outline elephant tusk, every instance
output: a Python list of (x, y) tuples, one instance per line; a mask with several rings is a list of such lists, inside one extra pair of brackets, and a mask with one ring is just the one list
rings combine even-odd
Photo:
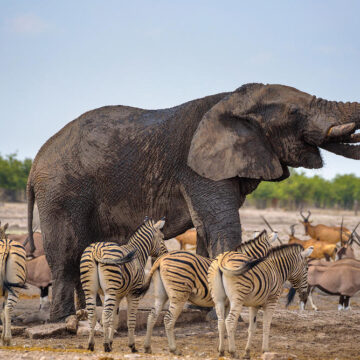
[(327, 137), (330, 138), (336, 137), (349, 135), (351, 133), (355, 130), (356, 125), (353, 121), (352, 123), (345, 124), (343, 125), (339, 125), (333, 126), (328, 130)]

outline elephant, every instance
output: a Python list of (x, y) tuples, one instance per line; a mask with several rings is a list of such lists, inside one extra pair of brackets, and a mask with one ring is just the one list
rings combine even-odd
[(79, 276), (79, 263), (82, 252), (90, 243), (98, 241), (115, 241), (123, 245), (146, 216), (155, 218), (166, 217), (167, 223), (164, 229), (165, 239), (172, 238), (193, 227), (198, 231), (197, 254), (213, 257), (222, 252), (235, 249), (241, 242), (241, 228), (239, 210), (248, 194), (255, 190), (261, 181), (280, 181), (289, 177), (288, 167), (320, 168), (324, 164), (318, 147), (352, 159), (360, 159), (360, 137), (355, 131), (360, 128), (360, 104), (327, 101), (285, 85), (252, 83), (243, 85), (234, 91), (217, 94), (194, 100), (168, 109), (148, 110), (126, 106), (106, 106), (85, 113), (65, 126), (42, 146), (34, 160), (27, 183), (29, 238), (32, 242), (32, 221), (34, 202), (37, 202), (46, 256), (54, 277), (51, 321), (57, 321), (74, 312), (74, 289), (81, 295)]

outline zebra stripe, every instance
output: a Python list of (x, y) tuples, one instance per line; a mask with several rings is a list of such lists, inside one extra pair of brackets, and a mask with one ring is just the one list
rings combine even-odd
[(5, 224), (2, 228), (0, 225), (0, 290), (1, 294), (5, 299), (1, 316), (3, 325), (2, 338), (4, 346), (9, 346), (11, 341), (11, 314), (17, 303), (19, 294), (21, 288), (26, 288), (25, 284), (26, 278), (26, 252), (23, 246), (15, 241), (8, 239), (5, 232), (9, 224)]
[[(173, 251), (157, 259), (152, 267), (144, 285), (137, 293), (139, 295), (147, 291), (153, 277), (155, 302), (154, 308), (152, 308), (148, 318), (147, 329), (145, 340), (145, 352), (151, 352), (151, 342), (152, 330), (165, 303), (169, 298), (169, 309), (164, 318), (164, 323), (169, 345), (170, 352), (177, 353), (174, 332), (175, 323), (185, 304), (188, 301), (196, 305), (204, 307), (214, 307), (209, 288), (207, 277), (208, 270), (213, 260), (187, 251), (179, 250), (181, 251)], [(246, 254), (251, 257), (264, 256), (270, 248), (270, 244), (265, 230), (259, 236), (252, 240), (242, 244), (238, 247), (238, 251)]]
[(132, 351), (136, 352), (134, 334), (135, 330), (137, 309), (139, 301), (139, 297), (135, 295), (135, 291), (143, 285), (145, 274), (144, 270), (148, 256), (157, 257), (167, 252), (162, 233), (160, 229), (164, 226), (164, 221), (160, 220), (156, 224), (152, 219), (147, 219), (130, 238), (128, 244), (121, 246), (116, 243), (108, 242), (100, 242), (92, 244), (84, 250), (80, 263), (80, 278), (85, 295), (87, 312), (91, 329), (88, 342), (88, 348), (94, 351), (94, 329), (96, 322), (96, 296), (98, 292), (104, 295), (103, 321), (104, 335), (104, 350), (107, 352), (112, 350), (112, 346), (114, 330), (114, 316), (118, 309), (121, 299), (126, 296), (128, 305), (128, 343)]
[[(248, 340), (245, 351), (245, 356), (249, 358), (251, 341), (256, 325), (256, 314), (261, 306), (263, 310), (263, 343), (262, 348), (263, 352), (268, 351), (268, 343), (270, 327), (273, 312), (286, 280), (289, 280), (298, 291), (301, 298), (307, 297), (307, 264), (306, 257), (311, 254), (312, 249), (303, 250), (303, 246), (296, 244), (279, 246), (270, 250), (267, 256), (255, 260), (245, 255), (240, 256), (242, 261), (239, 267), (240, 261), (236, 262), (220, 256), (212, 263), (211, 267), (219, 269), (221, 265), (225, 271), (221, 271), (222, 277), (209, 277), (212, 299), (213, 297), (218, 318), (219, 340), (219, 352), (222, 357), (224, 353), (224, 334), (226, 325), (229, 342), (229, 351), (232, 356), (236, 356), (235, 351), (235, 333), (237, 321), (243, 305), (250, 307), (249, 312), (249, 331)], [(230, 310), (224, 323), (226, 299), (230, 302)]]

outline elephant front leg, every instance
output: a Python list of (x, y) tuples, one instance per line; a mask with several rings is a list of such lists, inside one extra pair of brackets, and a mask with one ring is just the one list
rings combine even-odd
[(241, 227), (239, 214), (238, 210), (245, 198), (240, 193), (239, 187), (236, 181), (228, 180), (215, 182), (202, 178), (201, 183), (193, 186), (184, 186), (183, 190), (183, 194), (189, 208), (192, 220), (197, 230), (198, 235), (197, 240), (197, 253), (204, 256), (214, 257), (220, 253), (230, 250), (234, 250), (241, 242)]
[(68, 316), (75, 313), (74, 300), (74, 292), (75, 288), (74, 273), (69, 269), (64, 270), (52, 271), (54, 277), (53, 282), (52, 303), (51, 301), (50, 322), (57, 322), (62, 320)]

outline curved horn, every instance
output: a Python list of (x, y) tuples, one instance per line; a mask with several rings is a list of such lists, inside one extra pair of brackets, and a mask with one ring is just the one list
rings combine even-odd
[(311, 211), (309, 210), (308, 211), (308, 212), (307, 221), (311, 215)]
[(327, 134), (327, 138), (332, 138), (349, 135), (355, 130), (356, 126), (357, 125), (353, 122), (350, 123), (341, 125), (337, 125), (333, 126), (329, 129)]
[(306, 220), (302, 212), (302, 210), (300, 210), (300, 214), (305, 222), (305, 220)]

